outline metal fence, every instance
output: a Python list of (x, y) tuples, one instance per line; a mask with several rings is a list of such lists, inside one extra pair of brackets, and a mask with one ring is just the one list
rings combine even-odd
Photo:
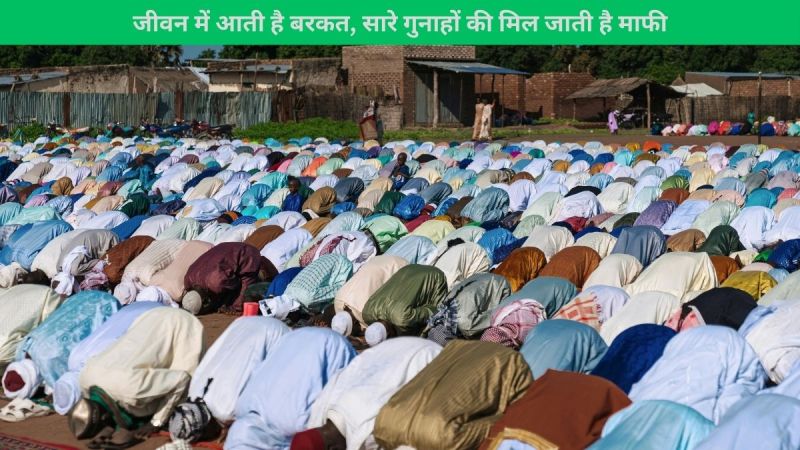
[(204, 92), (132, 94), (47, 93), (33, 92), (0, 92), (0, 123), (8, 124), (12, 128), (34, 122), (47, 123), (51, 121), (72, 127), (103, 126), (111, 121), (134, 125), (143, 120), (167, 124), (179, 117), (186, 120), (194, 119), (207, 122), (213, 125), (224, 124), (234, 124), (240, 128), (271, 121), (271, 92), (214, 93)]
[(18, 92), (0, 92), (0, 123), (8, 124), (12, 126), (19, 125), (26, 125), (34, 122), (45, 123), (52, 121), (62, 124), (63, 118), (63, 114), (64, 94), (58, 93)]

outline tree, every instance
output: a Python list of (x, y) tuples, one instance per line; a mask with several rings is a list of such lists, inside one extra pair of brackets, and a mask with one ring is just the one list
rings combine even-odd
[(216, 52), (214, 49), (208, 48), (200, 52), (198, 56), (198, 59), (216, 59)]

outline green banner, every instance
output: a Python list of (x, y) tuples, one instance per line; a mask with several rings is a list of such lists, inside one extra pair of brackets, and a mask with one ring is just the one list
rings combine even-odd
[(771, 7), (741, 2), (613, 0), (441, 1), (406, 0), (402, 2), (377, 0), (370, 2), (336, 2), (328, 0), (276, 0), (268, 1), (240, 0), (154, 0), (125, 1), (75, 0), (71, 1), (39, 0), (33, 4), (14, 1), (4, 5), (4, 24), (0, 39), (1, 45), (114, 45), (137, 44), (168, 45), (211, 45), (234, 44), (263, 45), (368, 45), (459, 44), (545, 45), (553, 44), (596, 45), (706, 45), (711, 44), (800, 45), (800, 21), (795, 7)]

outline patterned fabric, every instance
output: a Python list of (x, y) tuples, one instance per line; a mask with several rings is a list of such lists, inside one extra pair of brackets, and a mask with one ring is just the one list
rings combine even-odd
[(120, 306), (116, 298), (106, 292), (94, 291), (85, 291), (72, 296), (27, 336), (18, 347), (15, 360), (20, 361), (28, 357), (34, 361), (47, 386), (53, 387), (60, 376), (67, 372), (67, 365), (70, 352), (77, 344), (88, 336), (118, 310)]
[(306, 267), (290, 282), (283, 295), (288, 296), (310, 309), (321, 309), (328, 303), (333, 300), (336, 293), (352, 275), (352, 264), (346, 257), (336, 254), (329, 254), (316, 259)]
[(567, 319), (580, 322), (599, 330), (600, 324), (600, 306), (596, 301), (597, 297), (596, 294), (590, 292), (583, 295), (578, 296), (562, 308), (553, 318)]
[(430, 329), (427, 338), (443, 346), (449, 341), (458, 338), (458, 318), (457, 303), (454, 299), (447, 303), (442, 303), (436, 313), (430, 317), (428, 324)]
[(481, 338), (482, 341), (494, 342), (512, 348), (520, 348), (530, 330), (546, 319), (544, 307), (538, 301), (526, 299), (520, 299), (497, 309), (492, 316), (491, 326), (485, 330)]

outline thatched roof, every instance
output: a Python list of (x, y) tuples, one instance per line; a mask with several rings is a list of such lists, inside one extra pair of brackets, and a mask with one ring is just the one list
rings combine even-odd
[(651, 91), (655, 93), (660, 93), (668, 97), (678, 97), (682, 95), (671, 88), (643, 78), (632, 77), (634, 78), (608, 79), (603, 79), (597, 80), (585, 87), (573, 93), (565, 98), (569, 100), (574, 99), (607, 98), (616, 97), (623, 94), (630, 94), (638, 89), (650, 84)]

